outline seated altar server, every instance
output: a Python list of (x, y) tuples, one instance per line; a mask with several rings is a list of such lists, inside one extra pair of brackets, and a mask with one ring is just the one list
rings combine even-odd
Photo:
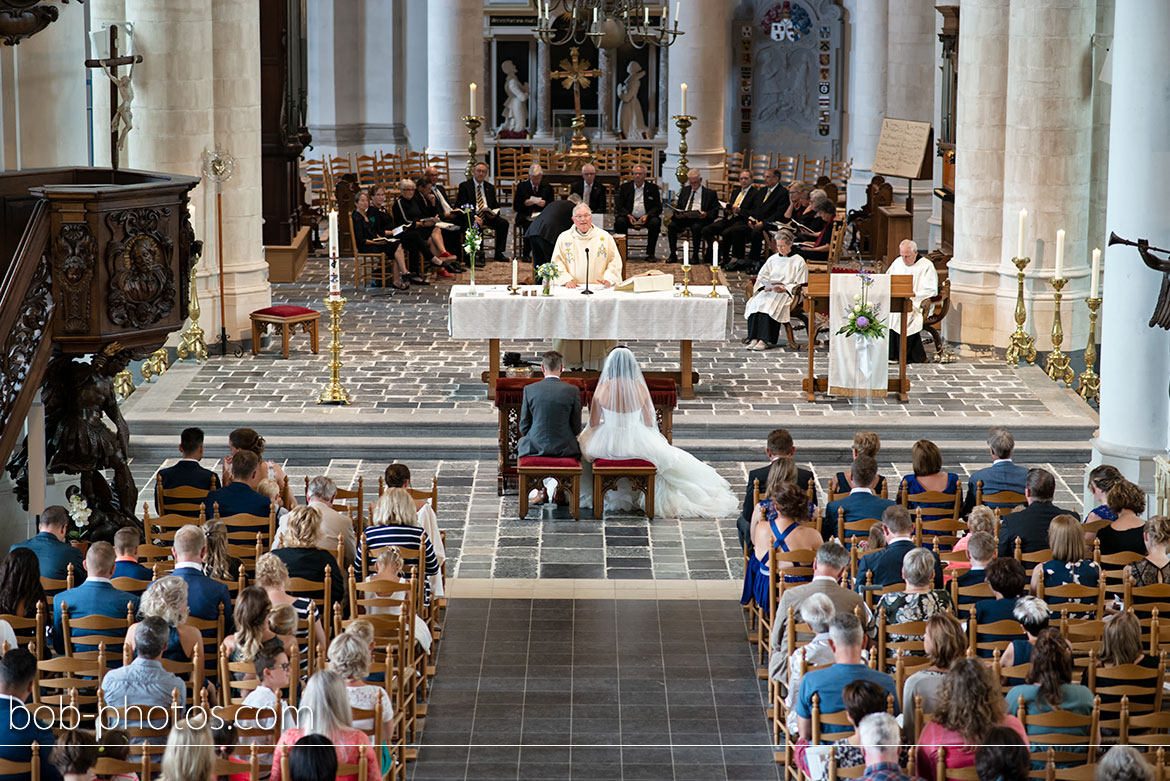
[[(933, 263), (927, 258), (919, 256), (916, 243), (911, 240), (903, 240), (899, 246), (899, 258), (895, 259), (887, 270), (888, 275), (911, 275), (913, 279), (913, 292), (912, 307), (907, 317), (907, 354), (906, 358), (908, 363), (923, 363), (928, 361), (921, 336), (924, 320), (921, 308), (922, 303), (938, 294), (938, 275)], [(889, 353), (890, 360), (897, 360), (899, 356), (899, 340), (895, 335), (901, 330), (901, 313), (890, 312), (889, 325), (891, 331)]]
[(769, 257), (757, 276), (754, 295), (746, 304), (744, 313), (748, 323), (748, 349), (760, 351), (775, 345), (779, 339), (781, 324), (789, 322), (791, 306), (797, 286), (807, 282), (808, 274), (806, 263), (800, 255), (792, 253), (793, 235), (787, 231), (781, 231), (776, 240), (777, 252)]
[[(622, 261), (613, 238), (610, 234), (592, 223), (592, 212), (586, 204), (580, 203), (572, 210), (573, 227), (561, 234), (555, 245), (553, 259), (561, 272), (555, 282), (568, 288), (576, 288), (588, 281), (590, 285), (611, 287), (622, 281)], [(608, 353), (617, 345), (613, 340), (559, 340), (554, 340), (554, 350), (562, 353), (568, 366), (599, 370)]]

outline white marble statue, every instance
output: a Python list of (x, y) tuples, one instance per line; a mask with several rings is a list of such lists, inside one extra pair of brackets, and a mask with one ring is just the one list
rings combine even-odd
[(648, 133), (641, 104), (638, 99), (638, 95), (641, 83), (645, 73), (637, 61), (631, 61), (628, 66), (626, 79), (617, 86), (617, 95), (620, 102), (619, 109), (619, 128), (623, 139), (644, 139)]
[(527, 83), (523, 83), (517, 78), (515, 64), (510, 60), (505, 60), (501, 65), (501, 69), (507, 76), (504, 87), (508, 97), (505, 102), (503, 113), (504, 121), (498, 130), (503, 131), (523, 133), (527, 133), (529, 91)]

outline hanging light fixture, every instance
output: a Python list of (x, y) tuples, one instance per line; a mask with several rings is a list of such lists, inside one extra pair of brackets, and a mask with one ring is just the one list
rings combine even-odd
[[(660, 4), (650, 4), (640, 0), (537, 0), (538, 19), (535, 31), (539, 41), (556, 45), (571, 43), (580, 44), (590, 39), (600, 49), (615, 49), (627, 42), (639, 49), (651, 44), (663, 47), (671, 46), (683, 32), (678, 29), (679, 2), (676, 3), (672, 26), (668, 20), (668, 6)], [(556, 30), (556, 21), (566, 17), (569, 21), (562, 31)], [(651, 25), (651, 9), (658, 20), (656, 26)]]

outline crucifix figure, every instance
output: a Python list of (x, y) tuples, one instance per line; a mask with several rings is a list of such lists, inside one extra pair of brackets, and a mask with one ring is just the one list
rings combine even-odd
[(560, 64), (562, 70), (550, 72), (550, 76), (555, 79), (561, 79), (561, 86), (566, 89), (573, 89), (575, 114), (572, 122), (573, 132), (570, 151), (568, 155), (572, 167), (579, 167), (591, 157), (589, 146), (584, 134), (585, 119), (581, 109), (581, 89), (590, 87), (591, 77), (601, 77), (601, 70), (591, 69), (589, 60), (580, 60), (578, 47), (571, 47), (569, 60), (563, 59)]
[[(117, 24), (111, 24), (109, 28), (109, 53), (105, 59), (87, 59), (84, 64), (88, 68), (100, 67), (110, 80), (110, 135), (111, 168), (116, 171), (119, 166), (119, 152), (124, 146), (127, 134), (132, 128), (132, 119), (131, 106), (134, 95), (131, 83), (134, 64), (142, 61), (142, 55), (131, 55), (117, 56)], [(130, 68), (125, 76), (119, 76), (118, 68), (128, 64)]]

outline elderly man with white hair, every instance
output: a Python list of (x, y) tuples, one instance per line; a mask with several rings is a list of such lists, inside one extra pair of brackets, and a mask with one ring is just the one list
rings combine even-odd
[[(921, 336), (923, 326), (922, 303), (938, 295), (938, 275), (933, 263), (929, 259), (919, 256), (916, 242), (906, 239), (899, 244), (899, 257), (893, 261), (887, 270), (888, 275), (910, 275), (913, 279), (913, 297), (907, 319), (907, 363), (925, 363), (927, 358)], [(899, 356), (899, 340), (897, 336), (901, 328), (901, 313), (891, 312), (889, 318), (890, 335), (889, 342), (889, 360), (897, 360)]]
[[(588, 282), (591, 286), (612, 287), (622, 281), (622, 260), (613, 237), (607, 232), (593, 224), (592, 212), (586, 204), (582, 203), (575, 206), (572, 214), (573, 226), (560, 235), (554, 248), (553, 261), (561, 272), (555, 282), (572, 290)], [(566, 366), (600, 370), (606, 356), (617, 343), (611, 340), (554, 340), (554, 349), (562, 353)]]
[[(306, 494), (306, 501), (309, 506), (318, 510), (322, 518), (318, 547), (334, 552), (337, 547), (337, 538), (341, 537), (344, 545), (342, 569), (354, 563), (356, 550), (353, 522), (350, 517), (334, 509), (332, 505), (338, 490), (334, 481), (326, 476), (316, 476), (308, 482)], [(275, 550), (284, 546), (288, 514), (279, 523), (271, 549)]]
[[(513, 205), (516, 226), (520, 228), (522, 236), (526, 232), (531, 222), (555, 197), (552, 186), (543, 181), (543, 168), (534, 162), (529, 169), (529, 178), (517, 184), (514, 194)], [(528, 241), (522, 241), (521, 259), (528, 260)]]
[(888, 713), (871, 713), (863, 718), (858, 727), (859, 736), (865, 755), (865, 771), (861, 778), (873, 781), (911, 781), (911, 777), (904, 773), (899, 763), (901, 731), (896, 719)]

